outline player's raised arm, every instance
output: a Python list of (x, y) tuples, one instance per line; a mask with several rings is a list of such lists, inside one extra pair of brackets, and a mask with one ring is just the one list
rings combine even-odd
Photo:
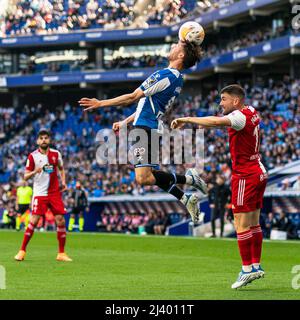
[(101, 107), (122, 106), (126, 106), (136, 102), (143, 97), (144, 97), (144, 92), (139, 88), (137, 88), (134, 92), (127, 94), (122, 95), (112, 99), (103, 100), (99, 100), (94, 98), (82, 98), (82, 99), (78, 101), (80, 105), (80, 106), (84, 107), (84, 111), (94, 110), (99, 108)]
[(125, 119), (124, 120), (113, 123), (112, 129), (115, 131), (121, 130), (120, 129), (120, 127), (124, 125), (126, 125), (134, 121), (135, 116), (136, 112), (134, 112), (134, 113)]
[(172, 121), (171, 126), (172, 129), (181, 128), (186, 124), (189, 123), (198, 125), (204, 128), (226, 127), (231, 127), (231, 122), (229, 118), (225, 116), (226, 117), (207, 116), (209, 117), (192, 117), (178, 118)]

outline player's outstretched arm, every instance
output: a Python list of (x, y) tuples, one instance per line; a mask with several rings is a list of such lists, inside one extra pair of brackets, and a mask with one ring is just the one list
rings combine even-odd
[(188, 123), (197, 125), (204, 128), (209, 128), (224, 127), (231, 126), (231, 122), (229, 118), (227, 117), (223, 117), (210, 116), (206, 117), (191, 117), (179, 118), (172, 121), (171, 126), (172, 129), (181, 128), (186, 124)]
[(82, 98), (82, 99), (78, 101), (80, 105), (80, 106), (84, 107), (84, 111), (94, 110), (102, 107), (121, 106), (126, 106), (136, 102), (143, 97), (144, 97), (144, 92), (139, 88), (137, 88), (134, 92), (116, 97), (116, 98), (104, 100), (100, 100), (93, 98), (92, 99), (88, 98)]

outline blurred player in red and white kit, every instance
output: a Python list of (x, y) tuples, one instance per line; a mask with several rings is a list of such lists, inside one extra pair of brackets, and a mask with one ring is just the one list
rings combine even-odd
[[(57, 236), (59, 247), (57, 258), (58, 261), (73, 261), (67, 255), (64, 250), (66, 241), (66, 233), (65, 220), (64, 216), (66, 212), (63, 202), (61, 192), (66, 191), (65, 172), (63, 166), (63, 161), (60, 152), (54, 149), (50, 148), (50, 132), (46, 129), (41, 129), (38, 134), (37, 143), (39, 147), (38, 149), (29, 154), (26, 165), (26, 169), (24, 177), (25, 181), (33, 177), (33, 179), (32, 215), (29, 224), (25, 232), (22, 245), (19, 252), (15, 257), (15, 260), (20, 261), (25, 260), (26, 248), (32, 236), (41, 216), (46, 214), (48, 207), (54, 215), (57, 228)], [(60, 190), (58, 175), (59, 171), (61, 178), (62, 189)]]
[(175, 119), (170, 126), (173, 128), (182, 128), (185, 123), (197, 124), (202, 128), (228, 127), (229, 141), (232, 164), (232, 177), (231, 181), (232, 197), (232, 205), (234, 216), (234, 223), (237, 235), (239, 250), (242, 261), (242, 270), (239, 274), (237, 281), (231, 287), (235, 289), (246, 285), (254, 280), (264, 276), (264, 272), (260, 265), (263, 236), (259, 221), (260, 211), (263, 205), (263, 197), (267, 182), (267, 172), (260, 160), (259, 150), (260, 144), (260, 120), (258, 112), (252, 107), (245, 105), (245, 91), (238, 85), (234, 84), (226, 87), (221, 90), (221, 100), (220, 105), (223, 110), (223, 117), (217, 117), (213, 116), (198, 118), (190, 117)]

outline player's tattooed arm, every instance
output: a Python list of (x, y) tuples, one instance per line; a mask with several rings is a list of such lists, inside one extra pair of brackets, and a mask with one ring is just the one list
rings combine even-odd
[(134, 113), (125, 119), (124, 120), (113, 123), (112, 129), (115, 131), (119, 131), (121, 127), (122, 126), (127, 125), (132, 122), (134, 121), (135, 116), (136, 112)]
[(145, 96), (143, 91), (139, 88), (137, 88), (134, 92), (116, 97), (116, 98), (104, 100), (100, 100), (93, 98), (92, 99), (88, 98), (82, 98), (82, 99), (78, 101), (80, 105), (80, 106), (84, 107), (84, 111), (94, 110), (102, 107), (121, 106), (126, 106), (136, 102), (140, 99)]
[(24, 180), (26, 181), (33, 177), (34, 176), (38, 173), (40, 173), (42, 171), (42, 167), (39, 167), (32, 171), (26, 170), (24, 176)]
[(228, 117), (224, 117), (209, 116), (207, 117), (191, 117), (179, 118), (172, 121), (171, 126), (172, 129), (181, 128), (186, 124), (188, 123), (193, 124), (195, 124), (203, 128), (211, 128), (224, 127), (231, 126), (231, 122)]

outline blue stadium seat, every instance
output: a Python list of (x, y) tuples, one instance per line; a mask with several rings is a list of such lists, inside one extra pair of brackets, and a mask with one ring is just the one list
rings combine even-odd
[(287, 103), (280, 103), (276, 105), (276, 111), (287, 111), (288, 109), (289, 104)]
[(96, 190), (93, 190), (92, 196), (95, 197), (101, 197), (103, 194), (103, 190), (98, 189), (94, 189)]

